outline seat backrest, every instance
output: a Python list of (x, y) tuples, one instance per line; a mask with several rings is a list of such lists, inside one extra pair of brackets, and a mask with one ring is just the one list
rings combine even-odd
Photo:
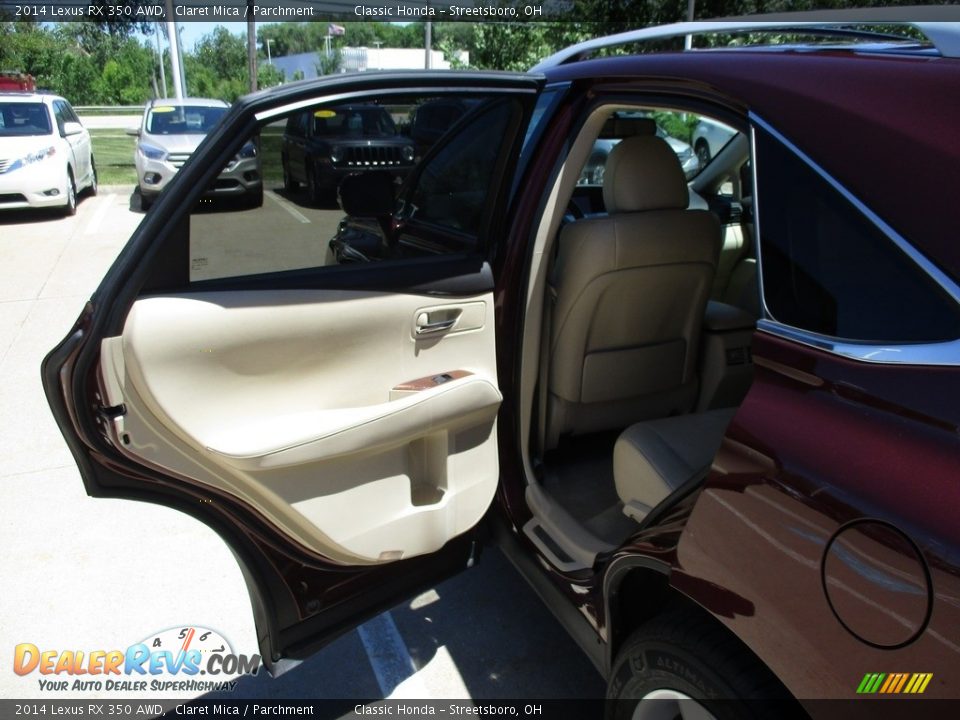
[(547, 445), (552, 446), (561, 432), (581, 433), (620, 428), (639, 420), (689, 411), (696, 399), (698, 346), (703, 316), (719, 255), (722, 231), (715, 215), (705, 210), (687, 210), (689, 196), (684, 173), (674, 152), (663, 139), (653, 136), (638, 136), (625, 139), (612, 150), (606, 164), (603, 193), (609, 215), (572, 222), (562, 230), (553, 280), (556, 297), (551, 326)]

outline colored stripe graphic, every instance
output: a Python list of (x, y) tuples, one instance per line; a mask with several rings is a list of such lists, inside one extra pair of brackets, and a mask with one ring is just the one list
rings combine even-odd
[(899, 681), (896, 686), (891, 692), (898, 693), (901, 691), (907, 680), (909, 674), (901, 673)]
[(857, 688), (857, 694), (923, 694), (933, 677), (933, 673), (866, 673)]

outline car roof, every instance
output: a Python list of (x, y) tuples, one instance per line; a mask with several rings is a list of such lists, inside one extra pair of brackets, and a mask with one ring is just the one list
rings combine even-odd
[(0, 100), (16, 102), (39, 102), (59, 100), (66, 100), (58, 95), (47, 93), (8, 91), (0, 91)]
[(960, 244), (955, 241), (952, 228), (960, 227), (960, 203), (944, 203), (945, 189), (960, 187), (960, 134), (956, 133), (956, 118), (960, 116), (960, 60), (942, 57), (897, 55), (830, 49), (772, 53), (754, 49), (712, 50), (619, 56), (561, 64), (545, 70), (549, 84), (590, 80), (621, 92), (640, 79), (658, 87), (711, 103), (743, 115), (749, 112), (769, 124), (810, 158), (955, 279), (960, 279)]
[(148, 105), (148, 109), (158, 106), (196, 106), (219, 107), (229, 107), (229, 104), (222, 100), (209, 98), (158, 98), (150, 101)]

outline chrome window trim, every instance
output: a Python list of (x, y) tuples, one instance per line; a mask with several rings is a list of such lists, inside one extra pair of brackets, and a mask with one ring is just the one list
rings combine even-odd
[[(473, 93), (484, 93), (534, 95), (539, 91), (532, 88), (515, 88), (477, 85), (459, 87), (454, 85), (445, 87), (370, 88), (324, 95), (320, 87), (318, 94), (311, 98), (286, 104), (257, 113), (254, 117), (260, 123), (292, 112), (313, 106), (320, 102), (324, 103), (339, 102), (364, 97), (376, 96), (377, 97), (399, 95), (405, 96), (421, 94), (438, 95)], [(457, 76), (453, 75), (451, 79), (455, 81)]]
[(847, 358), (867, 363), (937, 366), (960, 366), (960, 340), (931, 343), (899, 344), (888, 344), (873, 342), (860, 343), (818, 334), (764, 318), (757, 321), (757, 330), (791, 341)]
[(756, 148), (756, 127), (763, 129), (811, 169), (908, 257), (916, 266), (936, 283), (955, 303), (960, 304), (960, 287), (908, 241), (794, 144), (751, 110), (747, 115), (751, 125), (750, 129), (754, 214), (754, 244), (758, 266), (757, 280), (762, 316), (757, 323), (757, 330), (840, 356), (867, 363), (949, 366), (960, 366), (960, 338), (948, 341), (907, 343), (860, 341), (824, 335), (783, 323), (775, 319), (767, 306), (763, 286), (763, 263), (761, 255), (760, 230), (763, 210), (762, 193), (758, 181), (758, 166)]

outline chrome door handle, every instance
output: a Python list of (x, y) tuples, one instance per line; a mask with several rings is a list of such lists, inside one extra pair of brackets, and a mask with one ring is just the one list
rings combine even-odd
[(456, 318), (434, 322), (430, 322), (422, 323), (418, 320), (416, 327), (416, 335), (422, 335), (442, 332), (452, 328), (456, 322)]

